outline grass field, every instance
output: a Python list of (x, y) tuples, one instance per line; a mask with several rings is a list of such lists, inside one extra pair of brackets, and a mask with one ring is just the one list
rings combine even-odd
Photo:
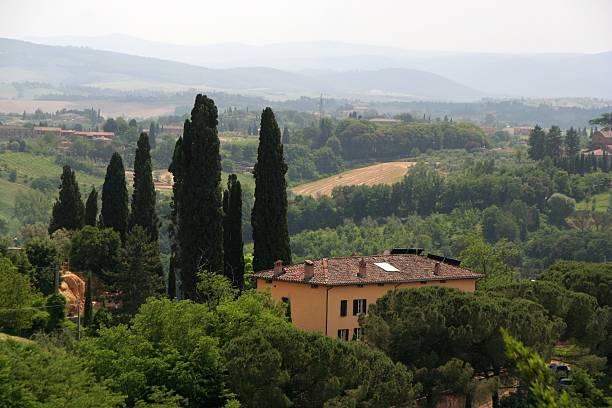
[(297, 186), (292, 189), (295, 194), (316, 197), (331, 195), (333, 188), (341, 186), (362, 185), (391, 184), (401, 180), (405, 175), (410, 167), (417, 163), (413, 162), (387, 162), (360, 168), (354, 169), (329, 177)]
[[(44, 156), (39, 156), (28, 153), (14, 152), (6, 152), (0, 154), (0, 169), (5, 171), (12, 169), (16, 171), (19, 178), (27, 177), (33, 179), (40, 177), (50, 177), (59, 179), (62, 171), (62, 166), (56, 163), (52, 158)], [(91, 185), (101, 185), (104, 179), (79, 172), (77, 172), (77, 178), (82, 190)]]
[(592, 196), (589, 202), (585, 201), (578, 202), (576, 205), (576, 210), (592, 210), (593, 200), (595, 201), (595, 212), (606, 212), (608, 208), (609, 200), (609, 193), (602, 193)]

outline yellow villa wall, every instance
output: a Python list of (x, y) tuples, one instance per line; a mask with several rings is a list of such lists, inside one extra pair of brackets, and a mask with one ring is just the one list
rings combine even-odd
[[(476, 280), (472, 279), (439, 281), (432, 281), (396, 284), (379, 284), (322, 287), (324, 286), (313, 287), (309, 284), (292, 282), (274, 281), (270, 283), (264, 279), (257, 278), (257, 291), (270, 291), (272, 298), (277, 301), (281, 301), (284, 297), (290, 299), (292, 321), (296, 326), (308, 331), (315, 331), (336, 338), (338, 329), (349, 329), (349, 339), (353, 332), (353, 329), (359, 327), (358, 316), (353, 316), (353, 299), (366, 299), (368, 307), (374, 303), (387, 292), (396, 288), (416, 288), (430, 286), (442, 286), (455, 288), (472, 293), (475, 289)], [(340, 300), (347, 300), (347, 316), (340, 316)], [(326, 307), (328, 312), (326, 317)]]

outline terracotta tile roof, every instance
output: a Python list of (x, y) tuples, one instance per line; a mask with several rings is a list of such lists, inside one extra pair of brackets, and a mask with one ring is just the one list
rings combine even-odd
[[(476, 279), (484, 276), (464, 268), (443, 263), (439, 263), (438, 272), (434, 274), (437, 262), (424, 256), (409, 254), (396, 254), (394, 255), (358, 256), (339, 258), (326, 258), (314, 261), (314, 276), (309, 279), (304, 279), (304, 264), (296, 264), (283, 267), (282, 274), (275, 276), (274, 269), (255, 273), (254, 277), (281, 281), (296, 282), (326, 286), (352, 285), (365, 284), (414, 282), (432, 280)], [(366, 267), (366, 273), (364, 277), (358, 276), (360, 259), (365, 259)], [(389, 264), (399, 271), (387, 271), (374, 264), (385, 262)]]

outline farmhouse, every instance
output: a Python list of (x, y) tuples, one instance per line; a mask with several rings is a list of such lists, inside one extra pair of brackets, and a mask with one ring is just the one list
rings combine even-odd
[(260, 272), (254, 274), (258, 291), (270, 291), (272, 298), (289, 304), (292, 322), (298, 327), (308, 331), (319, 332), (331, 337), (337, 337), (344, 340), (359, 339), (363, 333), (358, 321), (359, 314), (367, 313), (368, 306), (391, 290), (406, 288), (416, 288), (430, 286), (445, 286), (471, 292), (475, 290), (476, 280), (483, 276), (459, 266), (459, 261), (430, 255), (423, 256), (420, 249), (398, 249), (391, 250), (388, 255), (366, 256), (355, 256), (340, 258), (325, 258), (315, 261), (306, 260), (303, 264), (284, 266), (281, 261), (277, 261), (274, 269)]
[(28, 137), (32, 135), (32, 129), (26, 127), (9, 125), (0, 125), (0, 140), (4, 140), (21, 139), (21, 138)]
[(591, 138), (591, 143), (595, 149), (600, 149), (608, 153), (612, 153), (612, 131), (598, 131), (594, 132)]

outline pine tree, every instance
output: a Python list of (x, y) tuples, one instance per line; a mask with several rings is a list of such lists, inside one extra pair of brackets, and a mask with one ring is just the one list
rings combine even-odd
[(540, 160), (544, 158), (545, 152), (545, 143), (546, 135), (544, 131), (540, 127), (536, 125), (534, 129), (530, 133), (528, 143), (528, 154), (531, 159), (536, 160)]
[(228, 176), (227, 188), (224, 192), (223, 197), (223, 205), (224, 217), (223, 221), (224, 245), (224, 273), (227, 278), (231, 280), (233, 284), (236, 288), (243, 289), (244, 285), (244, 261), (242, 231), (242, 198), (241, 185), (234, 173)]
[(61, 177), (61, 185), (59, 191), (59, 195), (53, 207), (51, 221), (48, 230), (50, 234), (59, 229), (64, 228), (70, 230), (75, 230), (83, 227), (84, 217), (84, 208), (75, 174), (69, 166), (64, 166)]
[(549, 131), (546, 135), (545, 140), (545, 155), (552, 158), (556, 158), (561, 157), (563, 140), (561, 131), (558, 126), (552, 126)]
[(96, 189), (93, 187), (87, 199), (85, 207), (85, 214), (84, 223), (85, 225), (96, 226), (97, 219), (98, 215), (98, 194)]
[(84, 318), (84, 326), (89, 327), (93, 321), (92, 288), (92, 275), (90, 271), (88, 271), (86, 279), (85, 295)]
[(223, 268), (223, 251), (222, 208), (220, 182), (221, 177), (220, 146), (217, 129), (218, 121), (217, 109), (213, 101), (204, 95), (198, 94), (191, 112), (191, 120), (185, 120), (183, 136), (177, 141), (173, 160), (170, 169), (174, 176), (173, 216), (176, 227), (175, 237), (176, 245), (174, 253), (177, 258), (175, 266), (179, 268), (182, 292), (187, 299), (197, 300), (197, 273), (201, 268), (213, 272), (221, 272)]
[(569, 127), (571, 128), (567, 131), (564, 143), (565, 147), (565, 154), (568, 156), (574, 156), (578, 154), (580, 150), (580, 142), (579, 138), (578, 133), (573, 127)]
[(126, 235), (128, 224), (128, 194), (126, 184), (124, 166), (120, 155), (115, 152), (112, 156), (109, 164), (107, 168), (105, 179), (102, 190), (102, 204), (100, 220), (100, 224), (106, 228), (112, 228), (120, 234), (123, 241)]
[(291, 264), (291, 254), (287, 222), (287, 200), (285, 175), (288, 169), (283, 156), (283, 147), (280, 141), (281, 134), (272, 110), (268, 107), (261, 114), (260, 138), (257, 161), (253, 172), (255, 180), (255, 200), (251, 216), (251, 221), (253, 230), (254, 252), (253, 269), (259, 271), (272, 268), (276, 260), (281, 260), (286, 264)]
[(145, 133), (141, 133), (137, 145), (134, 164), (134, 188), (132, 197), (130, 219), (130, 229), (137, 225), (142, 226), (153, 241), (157, 242), (159, 234), (158, 219), (156, 211), (156, 196), (153, 179), (148, 135)]

